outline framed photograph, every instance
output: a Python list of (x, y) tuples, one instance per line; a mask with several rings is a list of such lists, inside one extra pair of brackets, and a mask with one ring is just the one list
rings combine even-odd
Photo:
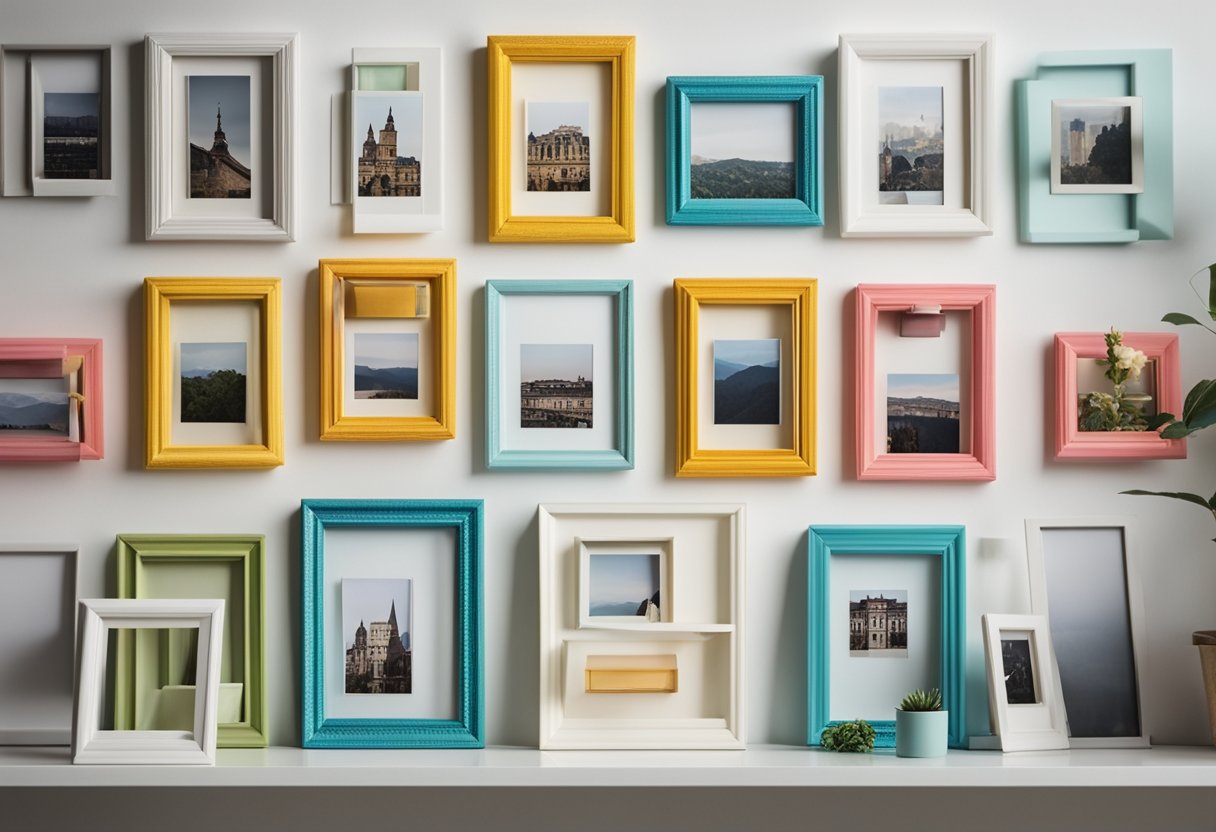
[(860, 284), (855, 293), (857, 347), (855, 353), (856, 416), (855, 429), (857, 478), (863, 480), (995, 480), (995, 287), (990, 285), (896, 285)]
[(102, 343), (99, 339), (0, 338), (0, 462), (24, 462), (97, 460), (102, 458), (104, 449), (102, 363)]
[(491, 469), (575, 469), (608, 470), (634, 468), (633, 282), (626, 280), (491, 280), (486, 283), (486, 384), (487, 467)]
[(741, 749), (745, 746), (744, 703), (744, 508), (739, 505), (699, 504), (542, 504), (538, 509), (540, 565), (540, 749)]
[(280, 283), (278, 278), (150, 277), (145, 279), (145, 346), (146, 468), (268, 468), (283, 464), (283, 410), (281, 386)]
[(321, 440), (387, 441), (452, 439), (455, 435), (456, 358), (456, 266), (454, 260), (424, 259), (320, 260)]
[(487, 40), (488, 92), (489, 241), (493, 242), (625, 243), (634, 241), (634, 38), (630, 36), (511, 36), (490, 36)]
[[(1104, 376), (1107, 348), (1104, 333), (1056, 333), (1054, 340), (1055, 377), (1055, 459), (1175, 459), (1187, 457), (1186, 439), (1165, 439), (1156, 430), (1088, 430), (1081, 416), (1087, 398), (1094, 392), (1113, 396), (1113, 383)], [(1179, 414), (1183, 407), (1178, 336), (1170, 333), (1123, 332), (1122, 343), (1145, 354), (1147, 360), (1138, 377), (1126, 382), (1124, 401), (1135, 407), (1147, 419), (1161, 412)]]
[(303, 500), (302, 505), (303, 591), (303, 658), (302, 743), (305, 748), (484, 748), (483, 509), (481, 500)]
[(1172, 239), (1174, 174), (1173, 155), (1172, 52), (1168, 49), (1051, 52), (1040, 57), (1035, 78), (1016, 82), (1020, 240), (1029, 243), (1128, 243), (1144, 239)]
[[(73, 718), (72, 759), (74, 764), (183, 765), (214, 765), (217, 739), (217, 717), (224, 600), (89, 599), (80, 601), (79, 617), (77, 692)], [(195, 693), (189, 730), (102, 730), (101, 712), (107, 674), (107, 652), (112, 630), (196, 630), (194, 667)]]
[(984, 649), (987, 672), (989, 707), (996, 735), (1004, 752), (1069, 748), (1067, 721), (1055, 674), (1050, 632), (1045, 616), (984, 614), (982, 618)]
[(1150, 746), (1149, 729), (1145, 720), (1144, 688), (1146, 636), (1139, 570), (1128, 524), (1119, 518), (1081, 517), (1061, 519), (1029, 519), (1025, 522), (1032, 614), (1047, 616), (1064, 704), (1067, 714), (1072, 748), (1130, 748)]
[(810, 476), (816, 473), (816, 406), (817, 280), (809, 278), (681, 279), (675, 280), (676, 402), (676, 476)]
[(285, 242), (294, 240), (296, 217), (295, 198), (298, 74), (298, 36), (293, 33), (250, 34), (246, 33), (207, 34), (148, 34), (145, 39), (147, 180), (146, 184), (147, 240), (229, 240)]
[(71, 740), (77, 597), (78, 547), (73, 544), (0, 542), (0, 700), (5, 704), (0, 713), (0, 745), (69, 745)]
[(823, 76), (669, 76), (667, 80), (667, 191), (666, 216), (668, 225), (823, 225), (823, 173), (822, 143)]
[(948, 719), (949, 747), (966, 747), (965, 688), (966, 616), (965, 527), (959, 526), (837, 526), (810, 526), (808, 536), (808, 745), (818, 746), (823, 730), (843, 720), (865, 719), (876, 729), (876, 748), (895, 747), (894, 711), (908, 690), (940, 688)]
[[(265, 631), (265, 541), (262, 535), (162, 535), (128, 534), (117, 536), (117, 595), (121, 598), (223, 598), (228, 618), (220, 645), (214, 645), (221, 651), (217, 747), (266, 747), (268, 724)], [(117, 640), (114, 698), (114, 725), (116, 730), (190, 730), (191, 706), (196, 693), (190, 661), (193, 642), (188, 631), (176, 630), (119, 630)]]
[(993, 42), (990, 34), (845, 34), (839, 39), (840, 113), (839, 117), (841, 233), (843, 237), (980, 236), (991, 235), (990, 192), (992, 113)]
[(5, 196), (86, 196), (113, 195), (116, 190), (111, 170), (113, 152), (111, 135), (112, 121), (111, 46), (80, 45), (10, 46), (0, 46), (0, 90), (2, 163), (0, 167), (0, 192)]

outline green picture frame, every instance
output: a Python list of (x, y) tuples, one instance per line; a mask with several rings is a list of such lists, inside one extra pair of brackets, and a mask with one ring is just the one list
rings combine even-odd
[[(121, 534), (116, 537), (117, 591), (118, 598), (224, 598), (226, 608), (220, 683), (240, 682), (242, 689), (225, 694), (221, 685), (221, 715), (226, 696), (239, 694), (239, 719), (219, 721), (217, 746), (221, 748), (255, 748), (268, 746), (268, 701), (266, 693), (265, 607), (265, 538), (260, 535), (181, 535)], [(114, 693), (114, 729), (128, 730), (140, 727), (140, 715), (153, 704), (149, 692), (156, 692), (156, 707), (170, 708), (163, 689), (172, 681), (170, 668), (187, 663), (175, 631), (148, 631), (120, 630), (117, 635)], [(222, 582), (227, 587), (218, 594), (214, 591)]]

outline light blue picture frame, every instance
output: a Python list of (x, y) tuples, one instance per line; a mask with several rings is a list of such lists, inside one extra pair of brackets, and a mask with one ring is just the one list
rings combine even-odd
[[(634, 417), (633, 282), (629, 280), (524, 280), (487, 280), (485, 292), (486, 392), (486, 464), (489, 469), (538, 470), (566, 469), (597, 470), (621, 470), (634, 468)], [(556, 449), (550, 450), (508, 448), (503, 426), (505, 418), (503, 384), (518, 383), (504, 378), (505, 331), (504, 320), (508, 297), (570, 296), (606, 296), (614, 304), (615, 376), (616, 399), (611, 406), (614, 419), (614, 447), (610, 449), (582, 450)]]
[[(1036, 78), (1017, 82), (1016, 91), (1018, 130), (1019, 228), (1021, 241), (1028, 243), (1128, 243), (1140, 240), (1167, 240), (1173, 238), (1173, 145), (1172, 50), (1168, 49), (1053, 52), (1041, 56)], [(1141, 96), (1143, 119), (1144, 191), (1138, 194), (1051, 194), (1051, 100)]]
[[(823, 76), (669, 76), (666, 87), (666, 220), (669, 225), (736, 225), (823, 226)], [(789, 102), (795, 104), (795, 197), (790, 199), (693, 199), (691, 195), (692, 135), (692, 108), (695, 103), (718, 103), (722, 102), (766, 103)]]
[[(483, 593), (484, 510), (482, 500), (305, 500), (301, 502), (303, 668), (302, 672), (302, 745), (306, 748), (481, 748), (485, 747)], [(455, 623), (456, 719), (336, 718), (326, 717), (325, 702), (325, 530), (338, 528), (454, 528), (456, 541), (456, 594), (453, 600)]]
[[(831, 719), (830, 598), (830, 562), (833, 557), (906, 555), (939, 557), (941, 561), (940, 684), (944, 708), (948, 710), (948, 742), (950, 747), (965, 748), (967, 743), (965, 706), (966, 596), (965, 527), (956, 525), (826, 525), (810, 527), (808, 533), (808, 745), (819, 746), (822, 731), (840, 721)], [(891, 702), (892, 720), (868, 720), (876, 732), (875, 748), (894, 748), (894, 711), (899, 702)]]

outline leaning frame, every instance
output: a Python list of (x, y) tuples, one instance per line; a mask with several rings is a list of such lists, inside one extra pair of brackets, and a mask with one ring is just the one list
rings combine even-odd
[[(1020, 615), (987, 613), (982, 615), (982, 632), (987, 680), (988, 702), (992, 723), (1002, 751), (1008, 752), (1065, 749), (1070, 747), (1066, 714), (1057, 677), (1049, 627), (1046, 615)], [(1002, 659), (1002, 634), (1007, 631), (1029, 632), (1035, 687), (1038, 701), (1031, 704), (1010, 704), (1005, 690), (1006, 676)]]
[[(948, 711), (948, 738), (950, 747), (966, 748), (966, 574), (965, 527), (956, 525), (926, 526), (824, 526), (810, 526), (808, 535), (808, 745), (818, 745), (824, 730), (836, 723), (831, 719), (830, 596), (830, 558), (845, 556), (927, 556), (940, 558), (941, 623), (940, 628), (940, 687), (944, 706)], [(894, 748), (895, 724), (892, 720), (870, 720), (877, 733), (875, 747)], [(897, 703), (892, 702), (892, 714)]]
[[(306, 748), (481, 748), (485, 745), (483, 587), (484, 512), (481, 500), (303, 500), (301, 506), (301, 530), (303, 570), (302, 635), (302, 745)], [(453, 528), (456, 536), (456, 596), (453, 601), (456, 624), (456, 719), (336, 718), (326, 717), (324, 631), (327, 609), (324, 583), (326, 530), (341, 528)]]

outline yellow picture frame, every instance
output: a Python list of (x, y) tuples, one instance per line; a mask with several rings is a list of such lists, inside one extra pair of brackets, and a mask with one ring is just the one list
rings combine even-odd
[[(399, 441), (451, 439), (455, 437), (456, 355), (456, 261), (452, 259), (324, 259), (319, 261), (321, 381), (320, 439), (327, 441)], [(430, 351), (433, 358), (430, 363), (432, 415), (410, 416), (353, 415), (345, 412), (345, 305), (349, 294), (365, 311), (363, 317), (413, 317), (421, 307), (431, 320)], [(404, 281), (427, 286), (425, 295), (397, 285)], [(411, 310), (404, 312), (404, 288)]]
[[(617, 243), (629, 243), (635, 240), (634, 161), (635, 42), (634, 36), (491, 36), (487, 37), (488, 99), (488, 226), (490, 242)], [(514, 215), (512, 208), (512, 66), (516, 63), (582, 63), (601, 62), (609, 64), (611, 73), (610, 176), (610, 213), (596, 216), (562, 216)]]
[[(281, 350), (281, 291), (279, 278), (259, 277), (146, 277), (144, 283), (145, 315), (145, 385), (146, 439), (145, 468), (152, 469), (209, 468), (269, 468), (284, 464)], [(260, 413), (256, 414), (262, 441), (248, 444), (186, 444), (174, 442), (174, 385), (180, 380), (175, 368), (172, 311), (173, 304), (229, 304), (247, 302), (257, 305)]]
[[(816, 471), (817, 280), (810, 278), (750, 278), (744, 279), (684, 278), (674, 280), (676, 375), (676, 477), (770, 477), (815, 475)], [(768, 305), (788, 308), (791, 336), (789, 382), (788, 414), (791, 419), (790, 447), (734, 448), (705, 448), (700, 445), (699, 331), (702, 306), (751, 307)]]

